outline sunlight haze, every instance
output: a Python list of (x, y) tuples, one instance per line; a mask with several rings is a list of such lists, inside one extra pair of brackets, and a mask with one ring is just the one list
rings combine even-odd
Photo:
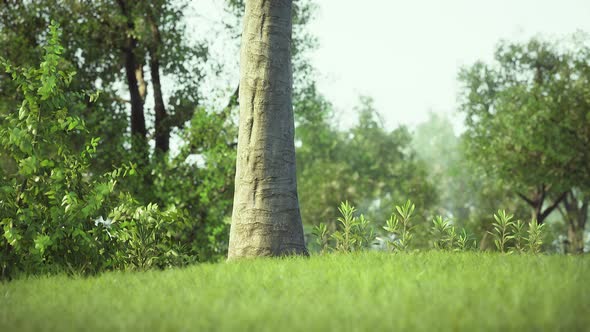
[[(311, 56), (314, 64), (320, 73), (319, 88), (335, 106), (342, 125), (349, 126), (354, 120), (349, 111), (357, 104), (359, 94), (371, 96), (389, 128), (400, 124), (415, 125), (427, 119), (429, 111), (455, 114), (458, 88), (457, 75), (460, 68), (481, 59), (487, 61), (492, 59), (495, 45), (502, 39), (513, 41), (526, 39), (537, 35), (547, 38), (560, 38), (580, 30), (590, 32), (590, 2), (579, 0), (562, 0), (477, 1), (459, 0), (448, 1), (428, 0), (403, 1), (369, 0), (362, 1), (340, 0), (323, 0), (317, 2), (320, 8), (310, 29), (319, 39), (319, 48)], [(463, 120), (456, 120), (458, 129)]]

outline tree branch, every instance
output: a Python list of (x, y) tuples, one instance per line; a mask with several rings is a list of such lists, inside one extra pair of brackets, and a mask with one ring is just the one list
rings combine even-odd
[(516, 192), (516, 194), (528, 204), (532, 206), (533, 207), (537, 206), (536, 205), (533, 201), (528, 198), (523, 194), (519, 192)]
[(567, 192), (564, 192), (554, 201), (552, 205), (551, 205), (546, 209), (541, 214), (539, 218), (540, 220), (544, 220), (561, 202), (561, 201), (565, 199), (566, 196), (569, 191), (565, 191)]

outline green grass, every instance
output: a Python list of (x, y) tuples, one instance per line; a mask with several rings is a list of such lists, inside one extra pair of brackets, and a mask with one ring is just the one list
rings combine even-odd
[(72, 278), (64, 276), (21, 279), (0, 285), (0, 331), (86, 331), (90, 330), (113, 331), (199, 331), (216, 330), (255, 331), (328, 331), (417, 330), (428, 331), (451, 330), (477, 331), (488, 330), (537, 331), (541, 330), (590, 331), (590, 257), (500, 255), (496, 254), (427, 252), (414, 254), (363, 253), (352, 255), (329, 255), (309, 258), (265, 259), (193, 266), (185, 269), (141, 273), (123, 272), (108, 273), (92, 278)]

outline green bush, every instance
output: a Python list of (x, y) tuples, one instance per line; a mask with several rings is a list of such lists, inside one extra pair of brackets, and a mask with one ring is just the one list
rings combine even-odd
[(8, 166), (0, 168), (0, 261), (2, 277), (10, 277), (19, 273), (33, 274), (63, 271), (74, 273), (94, 273), (108, 269), (141, 269), (182, 265), (199, 260), (201, 252), (210, 257), (205, 251), (210, 242), (201, 238), (213, 235), (215, 230), (196, 236), (193, 232), (197, 223), (185, 210), (171, 206), (162, 211), (156, 204), (141, 205), (129, 194), (117, 189), (118, 183), (137, 173), (134, 164), (125, 165), (105, 174), (96, 174), (92, 171), (91, 162), (99, 143), (99, 138), (92, 138), (85, 143), (88, 133), (84, 122), (76, 115), (100, 95), (69, 91), (69, 86), (75, 74), (61, 56), (63, 49), (60, 43), (60, 32), (57, 24), (52, 24), (39, 68), (15, 68), (2, 58), (0, 64), (18, 85), (16, 93), (22, 100), (19, 110), (9, 113), (0, 128), (0, 157)]
[(403, 206), (395, 206), (395, 210), (387, 221), (385, 226), (383, 228), (394, 236), (394, 240), (389, 240), (387, 244), (390, 249), (400, 251), (404, 251), (408, 249), (413, 237), (411, 231), (414, 227), (411, 222), (415, 206), (409, 199)]

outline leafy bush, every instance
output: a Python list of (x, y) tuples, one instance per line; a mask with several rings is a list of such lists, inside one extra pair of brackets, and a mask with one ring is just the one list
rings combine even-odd
[(0, 128), (0, 156), (9, 166), (0, 170), (0, 225), (4, 233), (0, 240), (0, 265), (3, 277), (9, 277), (20, 272), (29, 274), (62, 271), (77, 273), (94, 273), (107, 269), (164, 267), (182, 265), (198, 260), (202, 245), (195, 245), (195, 236), (191, 232), (195, 223), (186, 211), (177, 209), (173, 206), (163, 211), (155, 204), (143, 206), (128, 194), (116, 189), (118, 182), (136, 172), (134, 165), (125, 165), (105, 174), (95, 174), (89, 166), (100, 142), (96, 137), (84, 143), (87, 132), (84, 122), (75, 115), (89, 103), (95, 101), (99, 95), (68, 91), (68, 87), (75, 74), (61, 57), (60, 32), (57, 24), (52, 24), (40, 68), (15, 68), (1, 58), (0, 63), (18, 85), (17, 96), (22, 98), (20, 109), (7, 115)]
[(73, 143), (73, 138), (86, 131), (83, 121), (73, 115), (76, 108), (83, 107), (85, 101), (93, 101), (98, 95), (87, 96), (82, 93), (69, 92), (68, 87), (74, 74), (60, 56), (64, 49), (60, 46), (58, 26), (52, 25), (42, 61), (39, 68), (14, 68), (2, 59), (1, 64), (18, 85), (18, 94), (22, 99), (20, 109), (9, 114), (0, 131), (1, 156), (15, 164), (16, 174), (2, 174), (0, 185), (0, 220), (4, 233), (0, 243), (2, 254), (0, 263), (4, 275), (10, 274), (10, 267), (23, 271), (42, 271), (56, 266), (85, 271), (97, 271), (105, 266), (100, 253), (108, 238), (97, 232), (92, 221), (113, 203), (110, 199), (118, 177), (133, 172), (133, 168), (118, 169), (102, 176), (93, 176), (89, 171), (90, 160), (96, 149), (99, 139), (93, 139), (78, 150)]
[(434, 238), (433, 241), (433, 247), (436, 249), (443, 249), (448, 247), (448, 243), (447, 236), (452, 226), (450, 220), (445, 219), (441, 216), (436, 216), (432, 221), (433, 225), (432, 226), (432, 234)]
[[(451, 221), (440, 216), (436, 216), (432, 221), (433, 225), (432, 226), (431, 232), (434, 237), (433, 242), (433, 247), (436, 249), (440, 249), (464, 251), (469, 249), (471, 237), (467, 233), (465, 229), (461, 229), (460, 233), (457, 232)], [(475, 239), (472, 246), (475, 247)]]
[(394, 236), (394, 239), (388, 241), (388, 248), (402, 251), (407, 250), (413, 237), (411, 231), (413, 227), (411, 221), (415, 206), (409, 199), (403, 206), (395, 206), (395, 211), (387, 221), (385, 226), (383, 228)]
[(493, 222), (493, 232), (489, 232), (494, 238), (494, 242), (497, 249), (501, 252), (505, 252), (509, 240), (513, 239), (515, 237), (511, 233), (511, 229), (514, 225), (514, 222), (512, 221), (513, 215), (508, 214), (503, 210), (499, 210), (494, 216), (495, 222)]
[(318, 245), (320, 249), (320, 253), (324, 253), (328, 251), (330, 243), (329, 242), (330, 238), (330, 234), (327, 225), (323, 223), (321, 223), (315, 226), (314, 227), (312, 233), (316, 238), (316, 242)]
[[(539, 253), (541, 249), (544, 224), (538, 224), (537, 221), (533, 220), (528, 224), (528, 228), (525, 233), (525, 223), (520, 220), (512, 221), (513, 215), (508, 214), (503, 210), (499, 210), (494, 216), (495, 222), (492, 223), (494, 231), (489, 233), (494, 236), (494, 242), (497, 248), (500, 252), (504, 252), (510, 247), (512, 247), (511, 252), (517, 252), (521, 253), (527, 251), (534, 254)], [(525, 247), (524, 243), (526, 239), (527, 244)]]
[(369, 222), (362, 214), (358, 217), (355, 217), (356, 208), (352, 206), (347, 201), (340, 204), (339, 211), (342, 216), (338, 218), (338, 222), (340, 223), (341, 229), (334, 232), (331, 236), (336, 241), (336, 250), (344, 252), (358, 251), (369, 246), (374, 238), (374, 234)]
[(535, 220), (531, 220), (527, 232), (528, 237), (527, 238), (527, 250), (531, 253), (535, 254), (540, 252), (543, 243), (542, 238), (545, 224), (540, 224)]

